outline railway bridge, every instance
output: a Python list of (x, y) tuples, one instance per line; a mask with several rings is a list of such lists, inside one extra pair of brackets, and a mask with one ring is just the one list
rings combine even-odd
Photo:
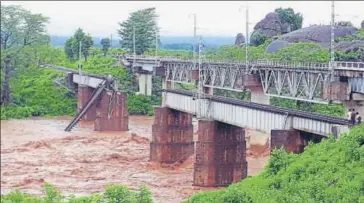
[(213, 95), (214, 89), (230, 90), (236, 92), (250, 91), (251, 95), (251, 101), (256, 103), (269, 104), (269, 97), (275, 97), (286, 98), (296, 100), (307, 101), (315, 103), (344, 103), (348, 108), (354, 108), (364, 115), (364, 62), (358, 62), (311, 63), (291, 63), (261, 60), (250, 62), (246, 65), (245, 62), (237, 61), (220, 61), (204, 60), (199, 67), (199, 62), (191, 60), (182, 59), (167, 57), (157, 57), (139, 56), (135, 57), (126, 55), (112, 55), (117, 59), (122, 62), (127, 66), (131, 66), (143, 76), (139, 77), (139, 87), (144, 90), (141, 93), (151, 94), (152, 84), (151, 79), (143, 79), (150, 77), (154, 74), (165, 78), (167, 82), (171, 82), (172, 86), (177, 83), (197, 84), (201, 79), (203, 88), (210, 88)]
[[(255, 90), (260, 81), (251, 74), (247, 76), (239, 72), (233, 72), (227, 68), (216, 69), (214, 74), (208, 67), (203, 72), (187, 68), (190, 62), (182, 61), (173, 62), (169, 61), (163, 61), (153, 69), (154, 74), (163, 77), (163, 98), (162, 106), (155, 108), (155, 116), (152, 128), (152, 139), (150, 145), (150, 160), (161, 163), (171, 163), (182, 162), (195, 152), (196, 156), (194, 167), (194, 185), (203, 186), (225, 186), (243, 179), (247, 176), (245, 129), (248, 128), (270, 133), (270, 149), (282, 147), (290, 152), (298, 153), (302, 152), (308, 141), (316, 136), (326, 137), (330, 134), (338, 135), (349, 130), (347, 119), (332, 117), (296, 110), (274, 107), (267, 104), (260, 104), (256, 102), (248, 102), (236, 99), (216, 96), (212, 93), (214, 88), (229, 89), (239, 89), (242, 85)], [(51, 67), (68, 73), (69, 85), (77, 88), (79, 112), (65, 130), (69, 131), (81, 119), (89, 121), (95, 121), (95, 130), (104, 131), (128, 131), (127, 99), (125, 93), (119, 91), (112, 77), (93, 75), (63, 68), (63, 67)], [(204, 86), (197, 91), (187, 91), (175, 89), (172, 84), (177, 82), (194, 84), (196, 80), (200, 80)], [(198, 117), (198, 140), (194, 142), (192, 119), (193, 115)], [(226, 78), (235, 78), (234, 84), (228, 84)]]

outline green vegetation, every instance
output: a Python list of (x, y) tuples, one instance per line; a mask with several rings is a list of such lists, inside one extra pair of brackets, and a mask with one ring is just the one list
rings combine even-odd
[(11, 82), (13, 102), (11, 105), (1, 108), (1, 120), (12, 118), (22, 118), (32, 116), (48, 116), (71, 115), (75, 113), (76, 105), (75, 96), (69, 91), (63, 88), (58, 88), (53, 84), (53, 80), (63, 75), (63, 74), (56, 71), (43, 69), (32, 66), (20, 74), (13, 80)]
[(356, 33), (352, 35), (348, 35), (344, 37), (339, 37), (335, 38), (335, 42), (347, 41), (351, 41), (358, 40), (364, 41), (364, 29), (359, 29)]
[(127, 187), (118, 185), (113, 185), (106, 187), (104, 194), (94, 194), (87, 196), (80, 197), (70, 196), (65, 196), (59, 193), (56, 188), (52, 185), (46, 183), (44, 186), (44, 197), (37, 197), (26, 194), (21, 192), (17, 190), (5, 195), (1, 195), (1, 202), (4, 203), (152, 203), (151, 194), (150, 190), (143, 185), (139, 186), (139, 191), (137, 192), (130, 191)]
[(132, 12), (127, 20), (119, 24), (120, 28), (118, 31), (118, 33), (121, 39), (121, 47), (125, 48), (131, 52), (134, 50), (133, 38), (135, 38), (135, 51), (137, 55), (141, 55), (146, 51), (150, 49), (155, 47), (155, 41), (158, 29), (156, 21), (157, 15), (154, 8), (147, 8), (145, 9), (139, 10), (135, 12)]
[(46, 24), (50, 20), (40, 14), (34, 14), (29, 11), (24, 9), (19, 6), (12, 6), (14, 5), (5, 6), (1, 5), (1, 79), (1, 105), (7, 106), (11, 104), (12, 102), (10, 86), (11, 81), (16, 74), (11, 73), (14, 71), (21, 71), (30, 66), (33, 61), (29, 60), (29, 56), (34, 56), (33, 59), (37, 57), (35, 52), (36, 48), (37, 47), (48, 44), (49, 38), (46, 34)]
[[(83, 56), (85, 60), (86, 61), (87, 61), (89, 54), (89, 49), (92, 47), (93, 43), (92, 37), (90, 35), (86, 35), (81, 28), (78, 28), (75, 33), (74, 36), (70, 37), (66, 42), (64, 49), (67, 56), (69, 60), (78, 60)], [(80, 51), (82, 55), (81, 57), (80, 55)]]
[(102, 51), (105, 57), (111, 45), (111, 42), (109, 38), (104, 38), (102, 39), (101, 39), (100, 43), (102, 46)]
[(316, 144), (311, 143), (306, 147), (305, 152), (299, 155), (295, 154), (288, 154), (284, 150), (280, 149), (273, 151), (269, 161), (262, 173), (255, 177), (248, 178), (238, 183), (230, 185), (227, 189), (209, 192), (203, 192), (193, 196), (187, 203), (269, 203), (299, 203), (303, 202), (312, 203), (320, 202), (325, 203), (359, 203), (364, 202), (364, 125), (355, 128), (348, 134), (342, 135), (341, 140), (335, 140), (331, 137)]
[(302, 27), (303, 18), (302, 14), (298, 13), (295, 13), (293, 9), (291, 8), (284, 9), (280, 8), (278, 8), (274, 10), (276, 11), (274, 12), (278, 13), (280, 18), (283, 23), (288, 23), (291, 27), (291, 31), (292, 31), (303, 28)]

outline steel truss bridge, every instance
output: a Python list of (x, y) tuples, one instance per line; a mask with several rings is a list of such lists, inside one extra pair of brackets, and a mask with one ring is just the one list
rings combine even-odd
[[(324, 97), (324, 92), (325, 88), (329, 87), (335, 77), (344, 76), (348, 77), (352, 92), (356, 92), (364, 94), (364, 62), (346, 62), (320, 63), (292, 63), (262, 60), (247, 63), (240, 61), (222, 61), (204, 60), (201, 64), (194, 60), (189, 60), (178, 58), (165, 57), (131, 56), (126, 55), (122, 56), (114, 56), (126, 60), (132, 63), (136, 61), (143, 64), (155, 64), (155, 67), (164, 69), (164, 74), (168, 82), (191, 84), (195, 84), (200, 77), (203, 87), (207, 87), (238, 92), (242, 92), (254, 82), (259, 82), (263, 90), (264, 94), (272, 96), (313, 102), (318, 103), (328, 103), (330, 100)], [(248, 75), (256, 77), (256, 81), (252, 81)]]

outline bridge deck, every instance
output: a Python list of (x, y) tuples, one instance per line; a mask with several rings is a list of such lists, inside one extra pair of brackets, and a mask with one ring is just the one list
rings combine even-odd
[[(254, 129), (268, 133), (273, 129), (288, 129), (292, 128), (325, 136), (328, 136), (332, 131), (332, 126), (340, 126), (342, 131), (347, 131), (348, 121), (342, 118), (337, 118), (309, 112), (282, 108), (266, 105), (247, 102), (241, 100), (215, 96), (210, 96), (208, 99), (204, 99), (201, 104), (202, 114), (206, 117), (223, 122), (241, 127)], [(165, 90), (165, 106), (195, 115), (197, 114), (198, 108), (198, 100), (194, 99), (193, 92), (182, 90)]]

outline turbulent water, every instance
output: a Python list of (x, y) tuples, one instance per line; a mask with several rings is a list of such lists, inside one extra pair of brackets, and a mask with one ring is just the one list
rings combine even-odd
[[(173, 166), (162, 166), (158, 164), (149, 162), (149, 141), (151, 137), (151, 127), (154, 117), (138, 116), (131, 116), (129, 125), (130, 131), (126, 132), (93, 132), (93, 123), (82, 123), (71, 132), (63, 132), (65, 126), (70, 122), (71, 118), (46, 119), (42, 118), (35, 118), (23, 120), (15, 120), (1, 121), (1, 194), (6, 193), (17, 188), (22, 191), (37, 195), (41, 194), (43, 185), (46, 182), (53, 184), (63, 193), (81, 195), (97, 192), (102, 192), (107, 185), (116, 184), (123, 184), (134, 190), (138, 189), (139, 184), (143, 184), (150, 188), (155, 202), (179, 202), (190, 197), (194, 193), (204, 190), (211, 190), (217, 188), (205, 188), (192, 186), (193, 178), (193, 155), (183, 165)], [(267, 160), (267, 156), (257, 156), (250, 152), (247, 157), (249, 175), (255, 175), (262, 169)], [(267, 148), (251, 145), (251, 149), (255, 148), (257, 153), (266, 154)]]

